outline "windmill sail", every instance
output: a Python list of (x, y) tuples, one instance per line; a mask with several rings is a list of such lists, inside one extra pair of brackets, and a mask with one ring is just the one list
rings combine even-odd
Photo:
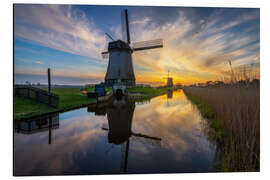
[(161, 39), (157, 39), (155, 40), (145, 41), (133, 43), (133, 48), (131, 48), (135, 51), (145, 50), (147, 49), (162, 48), (163, 46), (163, 40)]
[(133, 135), (135, 136), (131, 136), (131, 141), (140, 143), (144, 145), (149, 145), (155, 147), (161, 147), (161, 140), (154, 139), (148, 138), (141, 138), (141, 136), (137, 136)]
[(108, 59), (109, 57), (109, 52), (107, 51), (105, 51), (101, 53), (103, 59)]
[(122, 40), (130, 44), (130, 39), (129, 26), (128, 13), (127, 9), (123, 10), (121, 12), (121, 17), (122, 33)]

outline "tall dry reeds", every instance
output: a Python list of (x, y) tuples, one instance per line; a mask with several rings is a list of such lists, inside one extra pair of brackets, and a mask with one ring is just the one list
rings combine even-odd
[(242, 65), (235, 68), (233, 68), (231, 64), (230, 68), (232, 68), (228, 71), (223, 72), (224, 74), (225, 75), (219, 78), (219, 79), (225, 83), (228, 84), (235, 84), (240, 81), (244, 81), (248, 83), (255, 79), (260, 79), (260, 74), (259, 63), (255, 63), (247, 65)]
[(223, 138), (222, 142), (217, 143), (220, 145), (222, 154), (222, 163), (221, 161), (222, 170), (227, 171), (259, 171), (260, 139), (260, 93), (259, 86), (237, 86), (233, 86), (210, 87), (185, 87), (184, 90), (187, 96), (196, 98), (204, 104), (210, 107), (216, 115), (216, 120), (222, 125), (224, 132), (222, 138)]

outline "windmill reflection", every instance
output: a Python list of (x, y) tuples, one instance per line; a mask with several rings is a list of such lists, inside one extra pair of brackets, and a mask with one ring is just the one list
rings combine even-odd
[(167, 94), (167, 98), (170, 99), (174, 98), (173, 97), (173, 90), (169, 89)]
[(59, 114), (53, 114), (53, 115), (37, 118), (26, 120), (15, 121), (15, 130), (17, 133), (28, 134), (32, 134), (41, 132), (48, 131), (48, 144), (52, 144), (51, 143), (52, 130), (55, 129), (59, 128)]
[(173, 99), (173, 90), (169, 89), (167, 95), (167, 101), (166, 105), (169, 106), (170, 106), (169, 99)]
[[(151, 145), (155, 145), (160, 146), (161, 140), (161, 138), (156, 137), (152, 137), (144, 134), (132, 132), (132, 123), (133, 115), (135, 108), (135, 102), (123, 98), (121, 99), (116, 99), (111, 103), (105, 107), (102, 108), (106, 111), (109, 128), (103, 127), (102, 126), (102, 130), (108, 131), (108, 142), (114, 145), (120, 145), (121, 143), (121, 149), (122, 153), (121, 158), (121, 168), (123, 172), (127, 172), (128, 160), (129, 149), (130, 141), (130, 137), (133, 136), (135, 141), (138, 141), (142, 143), (150, 143)], [(88, 107), (88, 112), (93, 112), (97, 113), (101, 109)], [(140, 139), (145, 139), (143, 140), (138, 140)]]
[(109, 105), (106, 109), (108, 122), (109, 126), (108, 139), (109, 143), (117, 144), (121, 144), (126, 141), (128, 140), (131, 135), (131, 133), (132, 119), (135, 107), (135, 103), (134, 103), (127, 101), (126, 102), (124, 98), (121, 100), (117, 100), (115, 99), (113, 103)]

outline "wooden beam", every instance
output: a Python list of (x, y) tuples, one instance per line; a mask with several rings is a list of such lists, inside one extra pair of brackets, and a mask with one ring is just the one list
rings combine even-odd
[(50, 68), (48, 68), (48, 91), (50, 95), (51, 93), (51, 81), (50, 72)]

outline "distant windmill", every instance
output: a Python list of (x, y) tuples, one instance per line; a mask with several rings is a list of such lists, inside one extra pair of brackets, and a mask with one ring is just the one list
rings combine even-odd
[(132, 61), (132, 53), (136, 51), (158, 48), (163, 48), (163, 40), (161, 39), (146, 41), (133, 43), (131, 44), (129, 29), (128, 11), (126, 9), (121, 12), (122, 30), (122, 40), (115, 40), (110, 36), (106, 33), (112, 41), (108, 45), (108, 51), (101, 53), (103, 58), (109, 58), (109, 62), (105, 78), (105, 85), (109, 86), (113, 86), (116, 82), (120, 82), (127, 86), (135, 86), (135, 78)]
[(170, 72), (168, 69), (168, 76), (167, 77), (163, 77), (167, 79), (167, 85), (166, 83), (167, 87), (173, 87), (173, 78), (169, 76), (169, 72)]

